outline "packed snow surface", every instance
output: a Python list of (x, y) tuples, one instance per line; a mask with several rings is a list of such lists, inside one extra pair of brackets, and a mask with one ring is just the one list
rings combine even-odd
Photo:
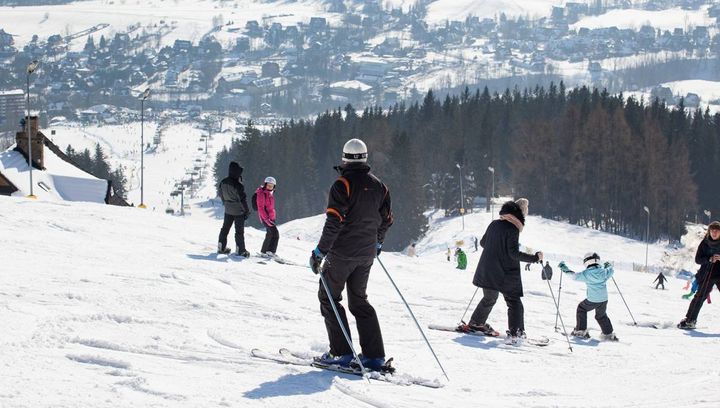
[[(665, 291), (652, 289), (653, 274), (632, 272), (630, 264), (644, 262), (644, 243), (530, 216), (520, 241), (534, 250), (545, 250), (552, 265), (564, 259), (576, 270), (585, 251), (593, 250), (617, 265), (616, 280), (640, 326), (635, 328), (615, 286), (610, 283), (609, 315), (622, 342), (574, 343), (571, 354), (563, 336), (555, 331), (555, 308), (546, 282), (541, 280), (537, 264), (524, 274), (526, 327), (530, 336), (548, 336), (552, 342), (547, 348), (506, 346), (496, 339), (425, 330), (451, 380), (440, 389), (366, 382), (358, 378), (305, 367), (283, 365), (250, 357), (250, 350), (257, 347), (272, 352), (281, 347), (317, 354), (326, 350), (327, 340), (317, 300), (318, 280), (305, 265), (319, 233), (322, 215), (281, 225), (280, 255), (301, 265), (261, 264), (259, 258), (244, 260), (214, 254), (220, 222), (211, 211), (194, 211), (191, 217), (178, 217), (147, 209), (0, 197), (0, 245), (4, 253), (0, 285), (0, 350), (0, 406), (9, 408), (44, 407), (268, 407), (361, 407), (518, 406), (559, 407), (678, 406), (717, 407), (720, 370), (712, 362), (720, 343), (720, 320), (717, 300), (701, 310), (698, 331), (677, 331), (673, 325), (684, 315), (688, 302), (680, 298), (685, 282), (671, 278)], [(459, 321), (474, 291), (471, 280), (480, 252), (473, 252), (470, 238), (481, 235), (492, 218), (486, 212), (466, 215), (464, 232), (459, 218), (433, 218), (429, 234), (417, 244), (419, 257), (413, 258), (397, 253), (382, 253), (382, 259), (424, 328), (429, 323), (453, 325)], [(378, 313), (388, 356), (395, 357), (398, 371), (442, 381), (442, 375), (382, 269), (374, 265), (367, 293)], [(560, 306), (566, 327), (572, 329), (576, 304), (585, 298), (585, 286), (565, 276)], [(461, 240), (469, 254), (469, 270), (459, 271), (446, 258), (446, 249)], [(488, 322), (502, 331), (506, 326), (505, 304), (500, 299)], [(253, 254), (259, 249), (265, 232), (246, 228), (247, 247)], [(650, 264), (659, 264), (666, 248), (652, 244), (649, 249)], [(599, 336), (599, 330), (591, 315), (588, 322), (592, 335)], [(551, 286), (557, 296), (559, 273), (556, 269)]]

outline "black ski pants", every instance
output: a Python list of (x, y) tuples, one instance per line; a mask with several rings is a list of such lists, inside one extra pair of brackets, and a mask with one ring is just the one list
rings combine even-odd
[[(520, 297), (510, 296), (503, 294), (508, 310), (508, 329), (511, 333), (515, 333), (519, 330), (524, 332), (524, 308)], [(492, 289), (483, 288), (483, 297), (473, 313), (471, 317), (471, 322), (478, 325), (485, 324), (499, 296), (500, 292)]]
[(720, 276), (710, 276), (709, 272), (704, 279), (699, 284), (697, 291), (692, 299), (686, 315), (686, 320), (696, 321), (702, 307), (709, 294), (716, 285), (720, 291)]
[(277, 227), (273, 225), (274, 226), (266, 226), (266, 235), (262, 247), (261, 252), (265, 253), (269, 251), (275, 254), (277, 252), (277, 248), (279, 239), (279, 232)]
[(664, 282), (658, 282), (656, 285), (655, 289), (658, 289), (658, 287), (662, 286), (662, 289), (665, 290)]
[[(356, 321), (362, 353), (365, 357), (372, 358), (385, 357), (383, 341), (380, 327), (375, 310), (368, 301), (366, 291), (370, 270), (373, 263), (373, 258), (359, 261), (340, 260), (330, 255), (326, 261), (325, 267), (322, 273), (327, 283), (343, 324), (350, 336), (351, 336), (345, 311), (341, 303), (343, 290), (347, 285), (348, 306)], [(331, 353), (336, 356), (353, 353), (345, 338), (332, 308), (331, 302), (321, 282), (320, 283), (318, 297), (320, 301), (320, 308), (327, 329)]]
[(595, 318), (601, 328), (602, 334), (609, 334), (613, 333), (613, 326), (606, 312), (608, 301), (600, 302), (592, 302), (586, 299), (578, 305), (576, 315), (576, 330), (587, 330), (587, 315), (589, 311), (595, 310)]
[(227, 247), (227, 238), (230, 230), (233, 224), (235, 225), (235, 241), (238, 251), (241, 252), (246, 251), (244, 239), (244, 229), (245, 215), (230, 215), (226, 213), (224, 216), (224, 220), (219, 235), (219, 241), (224, 249)]

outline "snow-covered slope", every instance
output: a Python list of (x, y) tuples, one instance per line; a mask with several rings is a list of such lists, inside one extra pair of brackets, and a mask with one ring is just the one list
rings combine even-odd
[[(720, 324), (717, 302), (704, 307), (696, 333), (628, 326), (631, 321), (614, 287), (610, 288), (609, 314), (622, 342), (576, 345), (570, 354), (562, 336), (554, 332), (555, 311), (546, 283), (541, 280), (537, 265), (525, 275), (526, 328), (531, 336), (547, 335), (553, 343), (546, 348), (509, 348), (492, 339), (426, 331), (452, 381), (439, 390), (378, 383), (368, 384), (359, 379), (303, 367), (286, 366), (252, 358), (248, 352), (256, 346), (271, 351), (280, 347), (315, 352), (325, 351), (326, 336), (317, 301), (318, 279), (305, 267), (217, 257), (213, 252), (220, 221), (196, 214), (183, 218), (130, 208), (0, 197), (0, 244), (4, 260), (0, 276), (0, 351), (0, 407), (208, 407), (297, 407), (584, 406), (687, 406), (716, 407), (720, 400), (717, 390), (720, 372), (712, 362), (720, 343)], [(458, 271), (442, 257), (442, 242), (481, 233), (488, 218), (478, 214), (466, 217), (466, 232), (460, 235), (460, 218), (435, 224), (430, 236), (421, 242), (420, 258), (388, 253), (381, 256), (422, 324), (435, 323), (453, 324), (459, 320), (473, 292), (472, 270)], [(418, 376), (441, 378), (439, 371), (382, 270), (375, 266), (369, 284), (369, 296), (379, 315), (388, 354), (396, 358), (398, 369)], [(572, 267), (578, 267), (578, 255), (591, 248), (617, 261), (638, 260), (640, 244), (531, 217), (522, 242), (552, 254), (553, 262), (565, 255)], [(688, 303), (680, 298), (683, 282), (671, 279), (666, 292), (650, 288), (653, 277), (620, 267), (615, 276), (638, 322), (668, 324), (682, 318)], [(316, 218), (281, 226), (280, 254), (303, 265), (316, 242), (305, 239), (316, 235), (320, 219)], [(563, 282), (562, 311), (566, 325), (573, 326), (575, 305), (584, 298), (584, 286), (567, 279)], [(245, 235), (251, 252), (257, 252), (264, 233), (248, 228)], [(502, 300), (489, 319), (496, 328), (504, 328), (507, 319)], [(597, 335), (598, 327), (590, 317), (590, 329)], [(478, 254), (470, 252), (471, 270)], [(663, 248), (650, 247), (654, 258)]]

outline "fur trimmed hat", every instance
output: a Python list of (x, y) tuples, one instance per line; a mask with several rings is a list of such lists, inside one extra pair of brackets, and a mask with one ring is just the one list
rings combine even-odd
[(527, 217), (528, 213), (528, 209), (529, 201), (525, 198), (520, 198), (514, 202), (519, 206), (521, 210), (524, 217)]

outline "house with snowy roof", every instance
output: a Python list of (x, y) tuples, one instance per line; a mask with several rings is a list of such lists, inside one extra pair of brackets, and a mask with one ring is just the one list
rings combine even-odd
[(30, 116), (30, 130), (33, 140), (29, 143), (25, 127), (22, 131), (16, 133), (16, 144), (8, 149), (0, 153), (0, 195), (17, 196), (30, 196), (30, 166), (28, 162), (28, 151), (32, 153), (32, 194), (40, 199), (50, 201), (74, 201), (93, 202), (125, 206), (129, 205), (123, 199), (115, 194), (111, 181), (98, 178), (82, 170), (56, 145), (45, 136), (38, 128), (38, 116)]

